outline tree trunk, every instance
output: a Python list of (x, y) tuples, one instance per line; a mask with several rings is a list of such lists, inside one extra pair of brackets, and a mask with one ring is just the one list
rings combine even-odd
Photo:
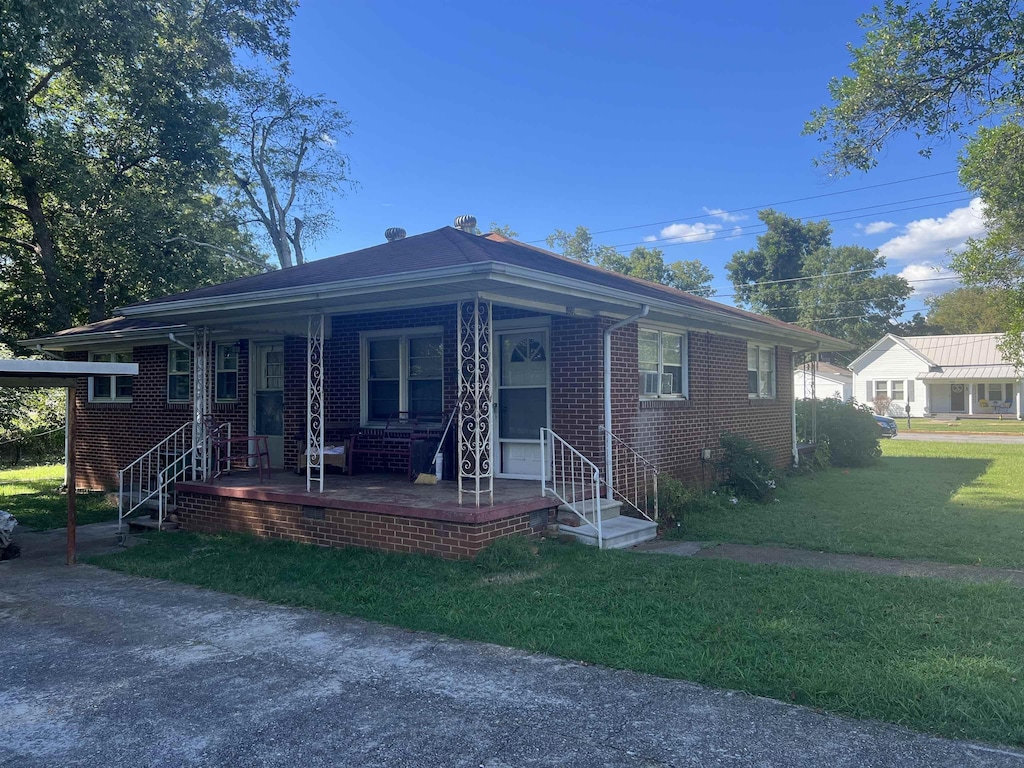
[(70, 327), (72, 322), (66, 294), (62, 288), (57, 260), (56, 247), (44, 210), (37, 180), (31, 172), (27, 158), (22, 156), (10, 158), (20, 181), (26, 208), (36, 246), (36, 252), (50, 301), (49, 313), (51, 322), (49, 330), (57, 330)]

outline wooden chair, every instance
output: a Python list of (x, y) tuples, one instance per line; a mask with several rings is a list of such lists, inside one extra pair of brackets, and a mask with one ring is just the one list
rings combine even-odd
[[(243, 459), (248, 467), (250, 460), (255, 460), (255, 465), (258, 470), (261, 483), (270, 478), (271, 472), (268, 439), (267, 435), (255, 435), (235, 436), (231, 434), (230, 424), (218, 424), (212, 415), (203, 416), (212, 456), (212, 478), (218, 478), (225, 474), (230, 474), (232, 462)], [(240, 447), (237, 451), (234, 446)]]

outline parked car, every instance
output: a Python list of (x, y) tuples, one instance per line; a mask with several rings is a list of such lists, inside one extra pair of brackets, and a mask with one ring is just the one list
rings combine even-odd
[(898, 429), (896, 420), (890, 417), (878, 415), (875, 415), (874, 417), (879, 427), (882, 437), (894, 438), (898, 433)]

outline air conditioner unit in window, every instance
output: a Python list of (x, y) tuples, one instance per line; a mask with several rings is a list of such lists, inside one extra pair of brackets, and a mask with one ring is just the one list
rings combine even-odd
[(657, 372), (641, 372), (642, 395), (647, 396), (656, 396), (660, 394), (661, 375)]
[(674, 391), (674, 374), (670, 373), (663, 373), (661, 381), (661, 394), (672, 394)]

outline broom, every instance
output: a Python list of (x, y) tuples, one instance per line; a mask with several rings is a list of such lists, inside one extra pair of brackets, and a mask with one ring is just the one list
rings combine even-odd
[(442, 474), (442, 452), (445, 440), (454, 420), (454, 418), (461, 404), (462, 397), (460, 397), (451, 413), (435, 454), (430, 465), (434, 468), (434, 473), (427, 472), (419, 473), (415, 479), (414, 484), (430, 485), (435, 485)]

